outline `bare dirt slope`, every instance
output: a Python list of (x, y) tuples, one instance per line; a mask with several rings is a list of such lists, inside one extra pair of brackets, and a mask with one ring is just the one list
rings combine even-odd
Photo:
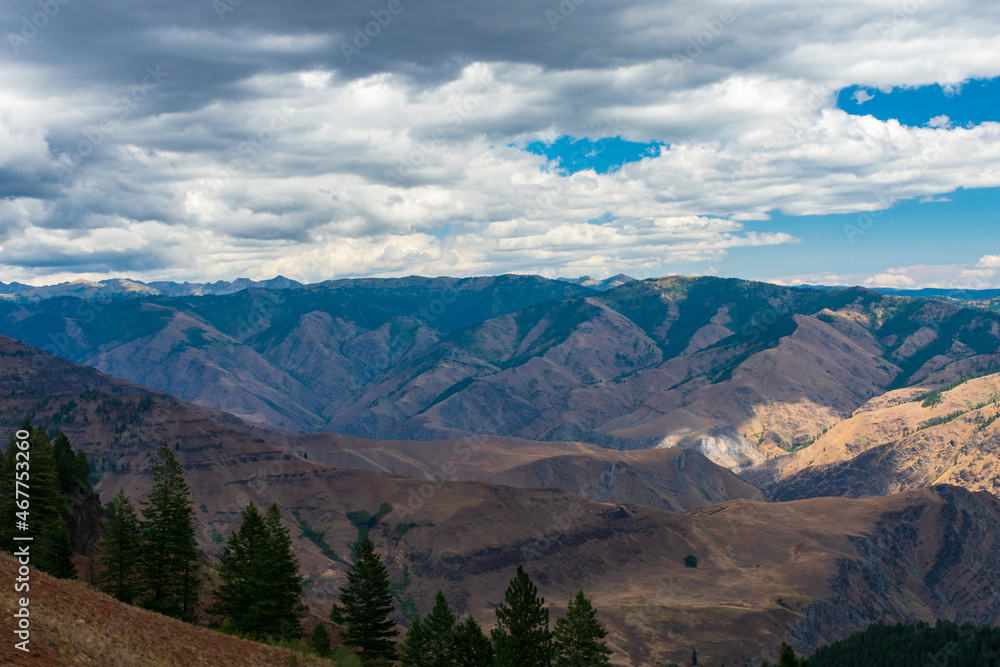
[(928, 387), (897, 390), (871, 400), (846, 419), (836, 424), (812, 444), (791, 454), (774, 459), (744, 474), (745, 478), (783, 499), (832, 495), (856, 497), (883, 495), (940, 483), (955, 484), (971, 490), (981, 490), (1000, 495), (1000, 375), (992, 374), (970, 380), (940, 392), (940, 398), (929, 401), (913, 399), (927, 394)]
[[(30, 591), (16, 595), (28, 597), (31, 626), (30, 652), (26, 654), (12, 648), (13, 636), (6, 631), (0, 654), (0, 664), (52, 667), (77, 664), (116, 667), (185, 667), (199, 665), (212, 666), (289, 665), (292, 658), (289, 651), (239, 639), (121, 603), (81, 582), (56, 579), (34, 569), (30, 575)], [(0, 579), (11, 583), (17, 575), (18, 563), (10, 554), (0, 552)], [(3, 616), (9, 621), (19, 607), (11, 585), (3, 587)], [(331, 662), (297, 656), (297, 665), (329, 665)]]

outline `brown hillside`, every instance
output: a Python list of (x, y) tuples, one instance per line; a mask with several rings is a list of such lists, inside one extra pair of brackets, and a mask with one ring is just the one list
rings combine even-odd
[[(30, 653), (26, 654), (12, 648), (11, 633), (5, 632), (4, 646), (0, 650), (0, 664), (46, 667), (81, 664), (114, 667), (186, 667), (196, 665), (241, 667), (253, 665), (291, 665), (292, 654), (288, 651), (232, 637), (121, 603), (81, 582), (56, 579), (36, 570), (31, 570), (30, 591), (18, 595), (28, 597), (31, 623)], [(0, 553), (0, 580), (12, 582), (17, 574), (18, 562), (8, 553)], [(3, 614), (8, 624), (18, 606), (11, 585), (3, 587)], [(298, 664), (330, 666), (331, 662), (297, 656)]]
[[(942, 393), (940, 404), (926, 406), (912, 398), (926, 392), (928, 388), (909, 388), (887, 393), (868, 402), (849, 418), (836, 424), (813, 444), (792, 454), (780, 457), (745, 473), (744, 477), (784, 499), (830, 495), (861, 497), (880, 495), (942, 483), (954, 484), (976, 491), (981, 490), (1000, 495), (1000, 420), (992, 421), (1000, 411), (1000, 373), (970, 380)], [(935, 425), (933, 420), (951, 420)]]
[[(695, 646), (705, 664), (733, 664), (745, 657), (770, 657), (783, 639), (806, 651), (878, 621), (895, 622), (942, 617), (996, 624), (1000, 616), (995, 590), (1000, 586), (1000, 500), (947, 486), (864, 500), (824, 498), (776, 504), (735, 500), (681, 514), (636, 506), (595, 502), (555, 488), (522, 489), (481, 482), (431, 482), (379, 472), (338, 468), (298, 456), (268, 441), (274, 433), (218, 423), (173, 398), (157, 395), (143, 404), (150, 392), (49, 357), (43, 364), (29, 348), (1, 339), (3, 428), (15, 429), (24, 413), (34, 413), (35, 423), (61, 428), (92, 457), (100, 478), (97, 487), (105, 499), (122, 487), (137, 501), (149, 492), (152, 450), (164, 440), (174, 446), (192, 491), (199, 543), (207, 561), (215, 558), (246, 502), (279, 503), (308, 581), (305, 600), (314, 613), (324, 616), (345, 580), (346, 560), (358, 533), (347, 512), (377, 512), (384, 502), (393, 507), (371, 531), (396, 583), (401, 584), (399, 603), (426, 613), (439, 587), (459, 613), (472, 612), (487, 628), (516, 565), (524, 564), (557, 617), (567, 600), (581, 587), (593, 598), (609, 631), (617, 664), (643, 665), (686, 660)], [(684, 567), (686, 555), (698, 557), (698, 568)]]

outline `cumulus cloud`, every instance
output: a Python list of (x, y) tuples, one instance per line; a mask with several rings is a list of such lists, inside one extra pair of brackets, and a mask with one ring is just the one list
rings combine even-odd
[[(965, 79), (1000, 75), (997, 17), (972, 0), (939, 7), (926, 4), (900, 18), (887, 6), (842, 1), (819, 7), (789, 0), (705, 2), (696, 9), (678, 2), (585, 3), (570, 13), (558, 3), (402, 3), (400, 12), (384, 15), (385, 3), (238, 5), (218, 14), (210, 3), (181, 0), (167, 7), (128, 8), (103, 0), (85, 7), (68, 2), (43, 27), (0, 54), (0, 198), (0, 262), (8, 279), (40, 281), (75, 271), (95, 278), (122, 271), (139, 278), (206, 279), (284, 275), (312, 281), (337, 275), (459, 274), (523, 271), (548, 275), (668, 272), (673, 263), (722, 263), (732, 249), (797, 243), (797, 236), (775, 230), (747, 231), (744, 221), (766, 221), (774, 209), (790, 215), (875, 211), (907, 198), (934, 198), (957, 189), (1000, 186), (1000, 123), (958, 129), (942, 116), (920, 129), (838, 111), (835, 92), (852, 84), (881, 89), (941, 82), (957, 90)], [(529, 141), (565, 135), (663, 142), (670, 147), (606, 175), (588, 170), (565, 176), (522, 147)], [(26, 6), (11, 2), (0, 8), (0, 20), (19, 36)], [(907, 275), (887, 272), (858, 279), (903, 282)], [(872, 97), (859, 89), (859, 105)]]

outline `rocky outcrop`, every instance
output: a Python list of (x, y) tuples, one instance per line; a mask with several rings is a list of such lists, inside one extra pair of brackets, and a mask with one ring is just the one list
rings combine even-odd
[[(919, 501), (903, 510), (885, 514), (872, 530), (864, 535), (850, 538), (857, 551), (857, 557), (842, 559), (830, 584), (830, 595), (806, 606), (801, 612), (801, 618), (788, 632), (789, 641), (800, 653), (809, 654), (821, 645), (842, 639), (875, 623), (913, 623), (919, 621), (933, 623), (936, 618), (987, 625), (1000, 624), (1000, 598), (995, 594), (1000, 588), (1000, 500), (989, 494), (976, 494), (952, 486), (935, 486)], [(921, 527), (934, 524), (941, 529), (932, 534)]]
[(715, 424), (701, 432), (685, 436), (676, 442), (675, 447), (697, 451), (716, 464), (728, 469), (737, 474), (764, 461), (764, 457), (747, 439), (743, 437), (731, 426), (727, 424)]

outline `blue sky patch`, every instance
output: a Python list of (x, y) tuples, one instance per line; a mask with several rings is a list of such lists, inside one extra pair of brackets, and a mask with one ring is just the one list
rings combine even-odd
[[(976, 125), (985, 121), (1000, 121), (1000, 77), (990, 79), (972, 79), (953, 89), (935, 85), (912, 88), (897, 88), (886, 94), (875, 88), (853, 86), (842, 89), (838, 95), (837, 107), (853, 115), (870, 115), (884, 121), (894, 118), (904, 125), (913, 126), (961, 126)], [(946, 124), (943, 116), (947, 116), (950, 125)]]
[(620, 137), (601, 138), (594, 141), (587, 139), (577, 139), (564, 134), (549, 145), (539, 140), (530, 143), (524, 148), (529, 152), (546, 157), (550, 160), (558, 162), (560, 168), (571, 174), (591, 168), (602, 174), (615, 170), (624, 163), (639, 161), (643, 158), (657, 156), (664, 144), (660, 142), (643, 143), (626, 141)]

